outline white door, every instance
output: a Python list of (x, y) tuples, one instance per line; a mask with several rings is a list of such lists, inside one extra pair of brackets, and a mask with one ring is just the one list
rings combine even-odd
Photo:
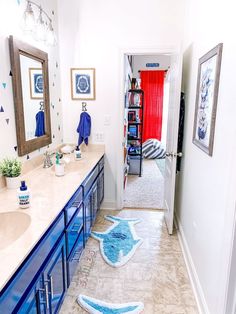
[(167, 153), (165, 167), (165, 181), (164, 204), (164, 211), (165, 219), (167, 227), (169, 234), (173, 233), (174, 206), (175, 196), (176, 167), (177, 153), (178, 130), (179, 122), (179, 113), (180, 103), (181, 87), (182, 65), (182, 54), (177, 54), (171, 55), (171, 65), (169, 73), (170, 77), (170, 83), (168, 115), (167, 129), (166, 150)]

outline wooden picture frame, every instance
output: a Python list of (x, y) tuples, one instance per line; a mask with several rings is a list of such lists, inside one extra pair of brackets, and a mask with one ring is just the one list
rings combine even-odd
[(198, 72), (197, 87), (195, 108), (195, 112), (193, 134), (193, 143), (210, 156), (212, 156), (213, 152), (213, 148), (216, 116), (218, 95), (220, 74), (221, 61), (222, 55), (223, 45), (224, 44), (220, 43), (199, 59)]
[(43, 79), (43, 75), (42, 68), (29, 68), (29, 69), (30, 95), (31, 99), (43, 99), (44, 97), (44, 93), (43, 86), (44, 84)]
[(95, 68), (71, 68), (71, 96), (72, 100), (95, 100), (96, 97), (95, 92)]

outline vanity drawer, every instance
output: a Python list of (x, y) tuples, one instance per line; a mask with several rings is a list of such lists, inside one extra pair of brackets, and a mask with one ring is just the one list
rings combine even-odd
[(98, 175), (99, 171), (98, 164), (97, 165), (94, 169), (89, 175), (86, 179), (82, 184), (84, 189), (84, 196), (86, 196), (92, 185)]
[(82, 229), (78, 239), (75, 245), (71, 255), (67, 262), (67, 278), (68, 288), (69, 286), (71, 281), (74, 273), (75, 273), (76, 267), (77, 267), (84, 247), (84, 230)]
[(67, 252), (67, 258), (68, 258), (76, 242), (83, 227), (83, 204), (82, 204), (76, 213), (70, 224), (66, 230), (66, 234)]
[(78, 189), (72, 197), (68, 203), (65, 207), (64, 209), (65, 211), (65, 218), (66, 224), (67, 226), (70, 222), (70, 221), (74, 215), (76, 211), (82, 203), (83, 199), (83, 192), (82, 187), (79, 187)]
[(59, 240), (64, 232), (65, 225), (64, 222), (64, 213), (62, 212), (55, 221), (49, 228), (47, 232), (43, 235), (40, 241), (36, 244), (34, 248), (18, 269), (16, 273), (12, 277), (5, 287), (1, 290), (0, 295), (0, 313), (12, 313), (20, 299), (24, 298), (26, 293), (28, 293), (28, 290), (33, 278), (35, 278), (46, 262), (48, 257)]
[(99, 172), (104, 168), (104, 157), (102, 157), (99, 162), (98, 164)]

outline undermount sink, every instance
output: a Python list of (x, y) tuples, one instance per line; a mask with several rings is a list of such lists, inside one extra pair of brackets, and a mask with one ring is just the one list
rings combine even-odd
[(31, 218), (28, 214), (20, 212), (15, 211), (13, 212), (4, 212), (0, 213), (0, 250), (5, 248), (10, 245), (15, 241), (26, 231), (29, 226), (31, 222)]

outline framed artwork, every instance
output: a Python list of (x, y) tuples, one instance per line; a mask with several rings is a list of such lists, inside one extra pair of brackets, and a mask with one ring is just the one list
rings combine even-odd
[(42, 68), (29, 68), (29, 73), (30, 91), (30, 95), (31, 99), (43, 99), (44, 97), (44, 84), (43, 77)]
[(215, 47), (199, 59), (198, 72), (197, 87), (195, 109), (194, 125), (193, 134), (193, 143), (196, 145), (210, 156), (212, 156), (213, 152), (214, 135), (217, 106), (221, 62), (223, 44), (221, 43)]
[(135, 111), (131, 110), (133, 111), (130, 110), (128, 113), (128, 121), (132, 122), (136, 120), (136, 111), (134, 110)]
[(129, 125), (128, 128), (128, 133), (130, 137), (138, 137), (138, 126), (136, 125)]
[(71, 94), (72, 100), (95, 100), (95, 69), (93, 68), (71, 68)]

